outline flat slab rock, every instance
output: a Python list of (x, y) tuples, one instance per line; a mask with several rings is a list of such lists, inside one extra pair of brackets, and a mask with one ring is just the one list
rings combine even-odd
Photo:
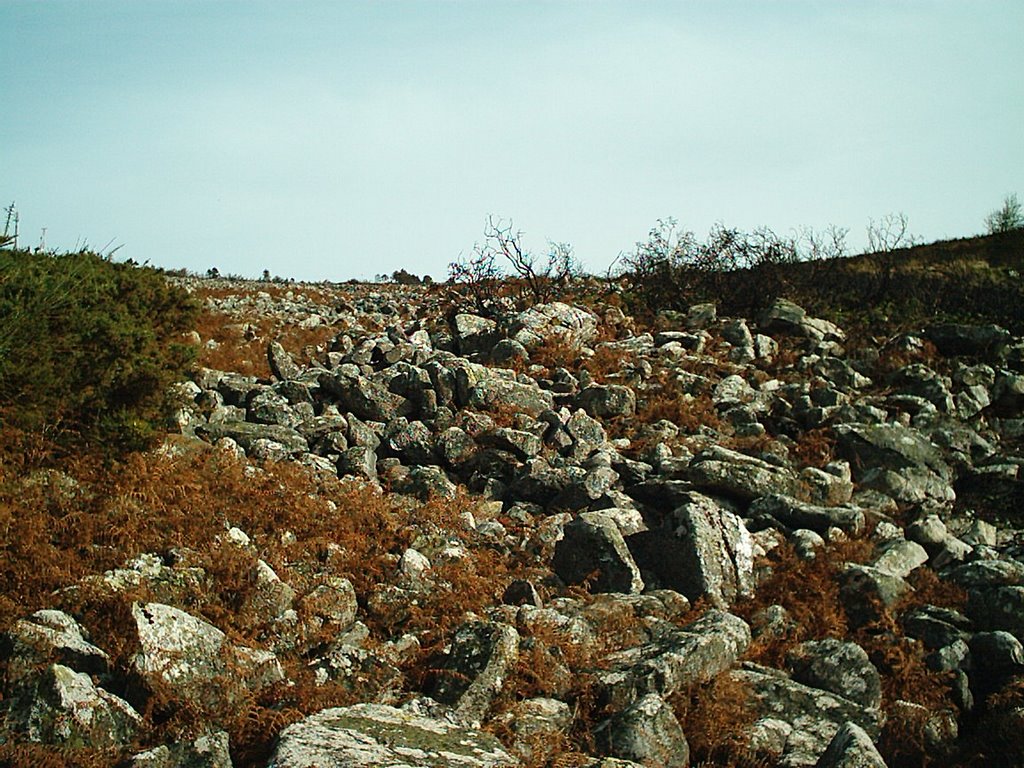
[(496, 738), (478, 730), (458, 726), (446, 721), (418, 716), (386, 705), (358, 704), (350, 707), (323, 710), (288, 727), (282, 733), (268, 768), (501, 768), (518, 765), (518, 761), (504, 750)]

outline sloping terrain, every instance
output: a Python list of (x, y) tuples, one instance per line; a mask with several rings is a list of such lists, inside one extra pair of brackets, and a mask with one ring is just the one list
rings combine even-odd
[[(728, 315), (705, 303), (642, 321), (622, 311), (629, 301), (584, 284), (572, 298), (477, 316), (453, 287), (299, 285), (182, 278), (176, 281), (203, 305), (191, 339), (200, 355), (190, 380), (179, 385), (174, 428), (158, 449), (114, 459), (83, 454), (32, 462), (44, 444), (28, 433), (4, 457), (0, 502), (4, 530), (3, 761), (10, 765), (259, 766), (679, 766), (1018, 765), (1024, 762), (1024, 576), (1023, 523), (1024, 345), (1019, 324), (993, 325), (983, 313), (872, 324), (877, 307), (846, 308), (802, 288), (751, 316)], [(889, 281), (940, 270), (936, 258), (897, 259)], [(985, 262), (1005, 287), (1015, 266)], [(862, 263), (826, 267), (855, 275)]]

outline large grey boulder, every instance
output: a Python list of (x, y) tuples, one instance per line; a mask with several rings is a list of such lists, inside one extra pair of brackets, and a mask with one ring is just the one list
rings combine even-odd
[(272, 341), (268, 346), (267, 352), (269, 365), (274, 376), (281, 381), (290, 380), (298, 378), (302, 373), (302, 369), (294, 360), (290, 353), (277, 341)]
[(942, 355), (952, 356), (993, 357), (1012, 340), (1012, 336), (1006, 329), (996, 325), (971, 325), (946, 323), (932, 325), (925, 329), (924, 336), (934, 344)]
[(694, 456), (686, 471), (686, 478), (699, 490), (715, 494), (723, 494), (747, 502), (771, 493), (794, 495), (800, 493), (801, 485), (799, 477), (789, 470), (770, 464), (766, 461), (719, 446), (714, 446)]
[(556, 545), (552, 565), (556, 574), (568, 584), (587, 584), (591, 592), (612, 592), (639, 593), (645, 588), (640, 572), (614, 519), (608, 515), (600, 512), (584, 512), (564, 526), (563, 538)]
[(59, 663), (79, 672), (91, 674), (102, 674), (107, 671), (109, 658), (105, 652), (88, 641), (86, 631), (70, 616), (59, 610), (39, 610), (28, 618), (16, 621), (3, 637), (3, 653), (7, 660), (6, 683), (8, 689), (25, 677), (31, 676), (42, 664)]
[(670, 515), (672, 531), (645, 531), (629, 536), (627, 543), (641, 571), (654, 573), (660, 586), (678, 591), (692, 601), (704, 597), (717, 607), (726, 608), (738, 599), (753, 596), (753, 577), (754, 553), (753, 540), (742, 519), (720, 506), (710, 498), (695, 492)]
[(928, 561), (927, 551), (918, 542), (898, 538), (884, 543), (876, 550), (869, 563), (873, 568), (900, 578), (905, 578)]
[(670, 706), (659, 695), (651, 693), (644, 696), (620, 713), (598, 726), (595, 736), (601, 751), (608, 755), (633, 761), (649, 768), (687, 768), (689, 764), (689, 747), (684, 733)]
[(317, 585), (302, 597), (299, 604), (303, 615), (307, 617), (313, 629), (318, 630), (324, 627), (340, 632), (348, 630), (355, 623), (358, 609), (357, 599), (354, 588), (348, 579), (334, 576), (327, 576), (322, 583)]
[(604, 660), (606, 668), (597, 674), (605, 698), (612, 705), (623, 709), (646, 694), (655, 693), (667, 697), (691, 684), (710, 681), (732, 667), (751, 642), (750, 628), (741, 618), (723, 611), (711, 610), (695, 622), (660, 634), (649, 642), (610, 654)]
[(435, 464), (439, 461), (435, 451), (436, 438), (430, 429), (421, 421), (416, 420), (410, 421), (403, 417), (398, 417), (387, 425), (382, 441), (381, 449), (392, 455), (399, 457), (405, 464), (418, 465)]
[(7, 702), (3, 729), (29, 741), (71, 748), (107, 748), (124, 746), (132, 741), (142, 725), (142, 718), (127, 702), (95, 685), (89, 674), (75, 671), (61, 664), (52, 664), (30, 678), (24, 679), (13, 696)]
[(834, 527), (856, 536), (863, 532), (866, 522), (864, 512), (857, 507), (847, 506), (828, 507), (810, 504), (780, 493), (770, 493), (755, 500), (748, 509), (748, 513), (751, 517), (768, 516), (791, 528), (802, 528), (811, 530), (824, 535), (829, 529)]
[(264, 440), (280, 444), (290, 455), (309, 452), (309, 445), (305, 438), (292, 427), (278, 424), (261, 424), (238, 420), (233, 421), (213, 422), (197, 427), (195, 433), (213, 443), (225, 437), (231, 438), (248, 453), (258, 441)]
[(479, 768), (509, 768), (518, 764), (494, 736), (475, 729), (463, 727), (446, 720), (421, 716), (383, 705), (364, 703), (348, 707), (323, 710), (287, 727), (282, 732), (267, 768)]
[(609, 385), (591, 384), (581, 390), (577, 398), (577, 404), (589, 415), (596, 418), (613, 418), (621, 416), (630, 416), (634, 414), (636, 409), (636, 395), (630, 387), (614, 384)]
[(836, 428), (837, 450), (850, 460), (853, 465), (866, 469), (874, 467), (885, 467), (897, 470), (914, 467), (923, 467), (948, 480), (951, 475), (950, 469), (936, 446), (918, 430), (896, 424), (839, 424)]
[(535, 416), (553, 407), (553, 397), (551, 393), (538, 387), (534, 384), (526, 384), (513, 379), (490, 377), (477, 380), (468, 391), (467, 404), (474, 409), (520, 412)]
[(1024, 646), (1013, 634), (1003, 631), (977, 632), (970, 639), (970, 651), (973, 664), (970, 673), (971, 687), (976, 696), (983, 699), (991, 693), (999, 690), (1012, 678), (1024, 672)]
[(787, 663), (792, 672), (793, 679), (804, 684), (834, 693), (869, 708), (878, 708), (881, 704), (881, 680), (878, 672), (863, 649), (854, 643), (832, 638), (818, 641), (807, 641), (795, 647), (787, 656)]
[(340, 410), (344, 412), (350, 412), (360, 419), (387, 423), (397, 416), (408, 415), (413, 409), (413, 405), (407, 398), (394, 394), (381, 384), (367, 377), (340, 372), (334, 373), (326, 372), (320, 376), (320, 385), (323, 390), (334, 397)]
[(277, 659), (272, 653), (230, 644), (222, 631), (210, 624), (175, 607), (157, 603), (134, 603), (131, 608), (139, 650), (133, 661), (134, 670), (152, 685), (170, 690), (175, 697), (203, 706), (216, 707), (236, 701), (248, 691), (257, 691), (284, 679), (284, 673)]
[(129, 768), (232, 768), (233, 764), (230, 755), (228, 734), (223, 731), (211, 731), (188, 741), (181, 741), (156, 747), (135, 755), (128, 762)]
[(862, 626), (880, 617), (880, 609), (893, 607), (912, 587), (903, 577), (870, 566), (858, 564), (848, 564), (841, 573), (840, 595), (852, 624)]
[(271, 388), (267, 387), (256, 390), (247, 401), (247, 420), (263, 424), (274, 424), (292, 428), (298, 427), (304, 418), (289, 404), (288, 399)]
[(493, 320), (477, 315), (465, 313), (455, 314), (452, 323), (452, 336), (459, 354), (466, 355), (489, 352), (500, 337), (497, 328), (497, 323)]
[(815, 768), (887, 768), (885, 761), (864, 729), (852, 722), (846, 722), (838, 730), (826, 750), (815, 764)]
[(502, 623), (474, 621), (461, 626), (456, 632), (446, 661), (441, 671), (433, 695), (439, 701), (452, 706), (457, 717), (463, 721), (473, 723), (482, 720), (519, 657), (519, 636), (514, 627)]
[(569, 705), (557, 699), (542, 697), (535, 697), (518, 702), (499, 721), (508, 727), (512, 735), (511, 750), (529, 764), (540, 763), (544, 758), (553, 756), (558, 747), (560, 735), (565, 734), (572, 723), (573, 713)]
[(727, 673), (732, 680), (747, 688), (752, 694), (751, 703), (756, 714), (762, 718), (770, 718), (786, 723), (790, 729), (786, 736), (784, 750), (776, 764), (782, 766), (814, 766), (843, 724), (853, 722), (867, 733), (870, 738), (879, 738), (883, 716), (878, 708), (864, 707), (845, 697), (797, 682), (780, 671), (747, 663), (743, 668)]
[(918, 430), (896, 424), (859, 424), (849, 423), (836, 426), (837, 451), (857, 469), (856, 475), (862, 486), (883, 492), (900, 501), (911, 503), (932, 501), (942, 504), (951, 502), (955, 497), (951, 485), (953, 473), (938, 447)]
[(818, 318), (809, 317), (804, 309), (790, 301), (779, 298), (762, 314), (760, 327), (766, 332), (800, 336), (816, 342), (827, 341), (843, 342), (846, 337), (842, 329), (828, 321)]
[(975, 623), (978, 629), (986, 631), (1007, 631), (1024, 643), (1024, 586), (1010, 585), (1003, 585), (989, 588), (976, 588), (968, 590), (967, 614)]
[(509, 324), (508, 335), (530, 351), (546, 342), (559, 341), (573, 348), (579, 348), (595, 337), (600, 318), (588, 311), (559, 301), (545, 304), (538, 304), (516, 315)]

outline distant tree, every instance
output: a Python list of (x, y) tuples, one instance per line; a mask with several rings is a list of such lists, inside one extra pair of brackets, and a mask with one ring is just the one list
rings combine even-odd
[(400, 285), (417, 285), (421, 284), (421, 279), (414, 274), (410, 273), (404, 269), (394, 270), (391, 276), (392, 281)]
[(1024, 213), (1016, 194), (1010, 193), (1004, 199), (1002, 207), (990, 213), (985, 220), (987, 230), (989, 234), (1006, 232), (1024, 227)]
[(207, 270), (206, 275), (207, 277), (212, 279), (220, 277), (219, 269), (215, 267), (212, 267)]
[(264, 269), (262, 275), (262, 280), (267, 282), (271, 281), (271, 274), (269, 270), (268, 269)]
[(870, 219), (867, 227), (868, 247), (868, 253), (886, 253), (904, 248), (912, 247), (918, 243), (918, 238), (910, 233), (908, 229), (908, 218), (904, 212), (888, 214), (878, 221)]

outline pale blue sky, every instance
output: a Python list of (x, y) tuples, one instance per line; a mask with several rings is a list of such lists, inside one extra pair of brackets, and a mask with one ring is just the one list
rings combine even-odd
[(868, 219), (904, 211), (914, 232), (927, 240), (975, 234), (1009, 191), (1024, 195), (1024, 1), (768, 2), (218, 2), (214, 0), (0, 0), (0, 203), (18, 202), (22, 245), (36, 245), (45, 226), (47, 247), (123, 245), (116, 257), (187, 269), (337, 280), (405, 269), (443, 279), (448, 262), (470, 252), (490, 214), (513, 219), (528, 246), (542, 254), (548, 240), (569, 241), (589, 269), (599, 272), (666, 216), (703, 235), (716, 220), (742, 228), (849, 227), (852, 246), (862, 246)]

